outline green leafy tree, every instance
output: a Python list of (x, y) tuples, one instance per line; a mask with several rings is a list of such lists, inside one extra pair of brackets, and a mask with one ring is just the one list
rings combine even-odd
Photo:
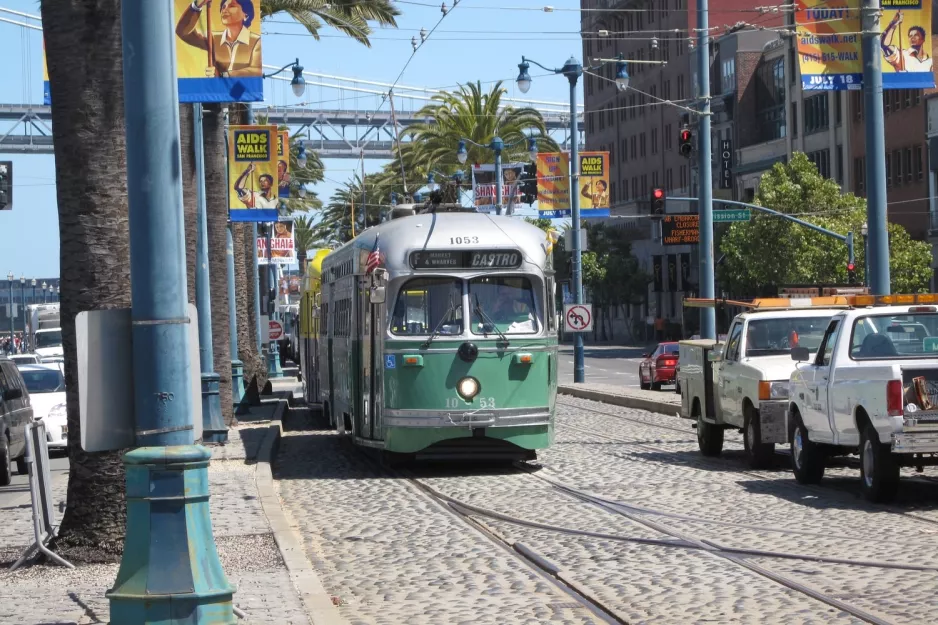
[(316, 40), (320, 40), (320, 31), (325, 24), (371, 48), (369, 37), (374, 32), (370, 25), (371, 21), (381, 26), (397, 27), (396, 18), (401, 12), (388, 0), (261, 0), (261, 15), (263, 20), (280, 13), (286, 13), (303, 26)]
[[(848, 254), (846, 245), (828, 236), (782, 218), (753, 211), (751, 222), (733, 223), (721, 239), (720, 248), (723, 260), (718, 269), (718, 277), (723, 290), (740, 297), (760, 295), (784, 284), (848, 283)], [(864, 252), (861, 230), (866, 220), (866, 201), (851, 194), (842, 194), (838, 183), (820, 176), (815, 165), (802, 153), (795, 153), (789, 163), (776, 165), (762, 177), (755, 203), (844, 235), (850, 232), (854, 234), (858, 283), (863, 283)], [(892, 292), (920, 292), (927, 289), (931, 272), (931, 253), (928, 243), (912, 240), (905, 229), (896, 224), (889, 224), (891, 284)]]

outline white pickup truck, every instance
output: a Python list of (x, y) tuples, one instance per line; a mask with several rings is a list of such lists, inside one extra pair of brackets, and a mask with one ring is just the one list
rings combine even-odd
[(825, 332), (818, 350), (813, 356), (804, 349), (793, 349), (790, 357), (799, 362), (790, 378), (789, 432), (794, 474), (799, 483), (817, 483), (822, 479), (827, 457), (856, 453), (860, 455), (861, 489), (870, 501), (887, 502), (894, 498), (898, 489), (900, 466), (915, 466), (921, 471), (924, 466), (938, 464), (938, 300), (935, 295), (881, 297), (889, 302), (917, 300), (932, 302), (927, 304), (856, 307), (834, 314)]
[(714, 456), (722, 452), (725, 429), (739, 429), (744, 435), (744, 445), (750, 466), (763, 469), (771, 464), (776, 443), (788, 443), (786, 424), (789, 379), (795, 365), (790, 356), (792, 346), (802, 346), (812, 351), (817, 348), (832, 316), (837, 312), (836, 308), (785, 307), (747, 312), (737, 315), (733, 321), (723, 345), (712, 340), (680, 341), (679, 378), (682, 400), (681, 416), (695, 421), (699, 449), (703, 455)]

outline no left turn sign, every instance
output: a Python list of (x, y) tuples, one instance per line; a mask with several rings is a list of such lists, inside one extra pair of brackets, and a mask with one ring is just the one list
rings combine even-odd
[(592, 330), (592, 308), (591, 304), (568, 304), (564, 306), (564, 328), (566, 332), (588, 332)]

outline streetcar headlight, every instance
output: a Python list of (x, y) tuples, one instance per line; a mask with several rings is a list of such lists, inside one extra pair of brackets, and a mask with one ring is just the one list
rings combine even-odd
[(473, 399), (480, 392), (480, 384), (475, 378), (467, 377), (460, 380), (457, 384), (456, 389), (458, 393), (464, 400), (469, 401)]

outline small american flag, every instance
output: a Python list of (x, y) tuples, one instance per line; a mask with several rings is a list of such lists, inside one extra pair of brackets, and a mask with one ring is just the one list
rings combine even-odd
[(371, 273), (382, 264), (383, 260), (380, 250), (378, 237), (376, 236), (374, 247), (367, 259), (366, 264), (366, 275)]

